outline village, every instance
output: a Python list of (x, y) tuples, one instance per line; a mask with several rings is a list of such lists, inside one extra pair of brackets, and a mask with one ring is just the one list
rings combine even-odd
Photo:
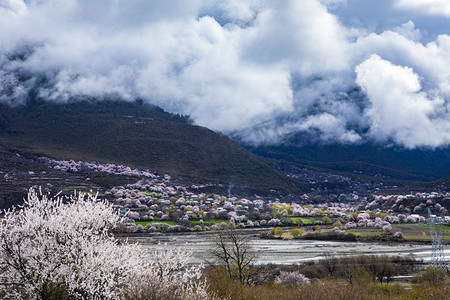
[[(124, 230), (129, 233), (141, 233), (197, 231), (216, 230), (231, 223), (235, 228), (256, 228), (299, 227), (306, 226), (316, 232), (331, 230), (340, 233), (357, 228), (376, 231), (399, 238), (403, 232), (394, 230), (392, 226), (398, 224), (427, 224), (428, 208), (434, 215), (447, 215), (450, 201), (450, 193), (431, 192), (400, 195), (374, 195), (370, 197), (359, 197), (357, 193), (343, 194), (327, 199), (314, 200), (305, 194), (290, 202), (285, 202), (278, 199), (269, 199), (255, 195), (251, 199), (200, 192), (206, 185), (181, 185), (173, 183), (169, 175), (158, 175), (148, 170), (141, 170), (119, 165), (69, 161), (47, 160), (52, 168), (65, 172), (80, 172), (91, 170), (123, 176), (133, 176), (141, 179), (136, 182), (122, 186), (116, 186), (104, 191), (104, 197), (112, 201), (125, 218), (123, 222)], [(449, 217), (445, 216), (445, 222), (450, 223)]]

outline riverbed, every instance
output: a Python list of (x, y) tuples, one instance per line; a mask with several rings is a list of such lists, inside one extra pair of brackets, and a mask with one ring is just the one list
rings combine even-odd
[[(294, 264), (299, 264), (305, 261), (316, 260), (321, 259), (328, 255), (336, 256), (365, 254), (368, 255), (383, 255), (407, 257), (422, 260), (426, 262), (430, 261), (432, 251), (431, 244), (388, 243), (370, 242), (352, 242), (330, 241), (294, 240), (262, 239), (256, 236), (251, 236), (249, 242), (256, 255), (255, 264), (265, 264), (270, 263), (283, 265)], [(211, 260), (211, 250), (213, 246), (212, 241), (214, 237), (214, 233), (204, 234), (193, 233), (191, 234), (179, 234), (144, 236), (130, 238), (129, 240), (138, 242), (145, 250), (162, 249), (179, 249), (192, 252), (189, 264), (200, 264)], [(445, 257), (450, 258), (450, 250), (447, 245), (445, 248)]]

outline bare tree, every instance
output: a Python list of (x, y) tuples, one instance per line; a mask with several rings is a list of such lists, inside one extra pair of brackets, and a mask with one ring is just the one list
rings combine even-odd
[(241, 283), (246, 284), (250, 283), (253, 273), (252, 264), (256, 258), (256, 254), (253, 250), (250, 244), (250, 240), (248, 235), (242, 234), (237, 231), (233, 228), (227, 227), (219, 232), (215, 238), (211, 254), (214, 261), (218, 264), (224, 267), (228, 275), (232, 279), (238, 279)]

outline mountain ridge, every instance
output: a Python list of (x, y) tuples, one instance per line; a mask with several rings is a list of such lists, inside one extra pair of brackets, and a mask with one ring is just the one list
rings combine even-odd
[(304, 167), (325, 172), (337, 172), (355, 178), (372, 181), (380, 180), (394, 184), (429, 182), (437, 181), (444, 178), (450, 170), (450, 147), (435, 149), (400, 149), (392, 147), (385, 147), (369, 143), (357, 145), (321, 144), (299, 145), (293, 140), (288, 143), (277, 145), (255, 147), (251, 146), (245, 146), (248, 150), (259, 156), (264, 157), (272, 161), (271, 165), (281, 169), (291, 166)]
[(64, 104), (54, 104), (46, 102), (33, 102), (24, 106), (12, 107), (0, 105), (0, 141), (3, 145), (23, 151), (57, 158), (125, 164), (136, 167), (144, 167), (157, 172), (168, 173), (181, 179), (203, 182), (211, 181), (226, 184), (232, 184), (240, 187), (267, 191), (274, 189), (287, 193), (299, 193), (300, 185), (293, 180), (269, 167), (262, 159), (252, 154), (227, 137), (216, 133), (206, 128), (190, 124), (188, 117), (170, 114), (157, 107), (146, 104), (141, 101), (130, 102), (112, 101), (77, 101)]

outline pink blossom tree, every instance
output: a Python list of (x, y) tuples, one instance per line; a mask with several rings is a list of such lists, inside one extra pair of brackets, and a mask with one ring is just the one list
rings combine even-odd
[(399, 239), (403, 238), (403, 233), (401, 232), (395, 232), (394, 235), (395, 238), (399, 238)]
[(390, 232), (392, 230), (392, 226), (389, 224), (387, 225), (385, 225), (382, 227), (383, 231), (388, 232)]
[(301, 286), (306, 285), (310, 285), (310, 279), (309, 279), (304, 275), (298, 272), (299, 271), (289, 272), (281, 271), (279, 275), (275, 278), (275, 283), (278, 284), (289, 284)]
[(126, 213), (126, 215), (127, 217), (132, 219), (135, 220), (139, 220), (140, 218), (140, 214), (138, 212), (134, 211), (130, 211)]
[(268, 221), (267, 225), (270, 226), (277, 226), (282, 225), (282, 223), (279, 219), (275, 218), (276, 219), (272, 219)]
[(349, 222), (347, 222), (344, 226), (345, 229), (349, 229), (357, 227), (357, 224), (351, 221)]
[(409, 215), (406, 219), (406, 222), (409, 223), (416, 223), (417, 221), (417, 219), (413, 216)]

